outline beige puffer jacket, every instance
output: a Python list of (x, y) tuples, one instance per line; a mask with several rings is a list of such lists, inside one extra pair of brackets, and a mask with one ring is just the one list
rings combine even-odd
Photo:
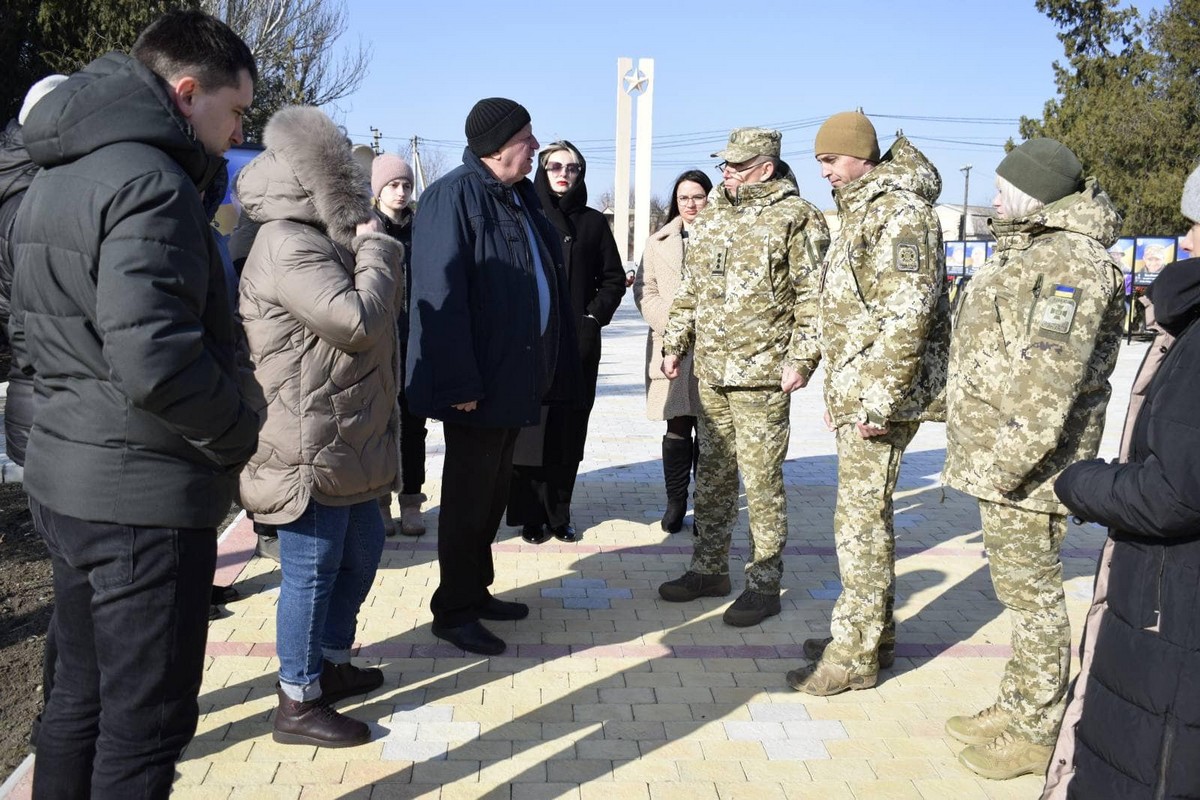
[(241, 504), (262, 523), (283, 524), (299, 518), (312, 499), (326, 505), (344, 506), (375, 498), (389, 491), (398, 473), (397, 447), (396, 308), (402, 307), (401, 245), (381, 233), (354, 237), (356, 223), (369, 217), (369, 203), (363, 177), (353, 161), (344, 137), (328, 117), (313, 107), (291, 107), (276, 113), (265, 130), (266, 151), (241, 170), (236, 191), (248, 217), (261, 225), (241, 276), (239, 305), (254, 369), (244, 388), (261, 417), (258, 449), (240, 476)]

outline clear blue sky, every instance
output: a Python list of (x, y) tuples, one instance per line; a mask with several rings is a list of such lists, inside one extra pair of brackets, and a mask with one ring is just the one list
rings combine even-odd
[[(723, 146), (729, 129), (752, 124), (782, 128), (784, 155), (799, 176), (802, 194), (824, 209), (832, 206), (827, 183), (821, 180), (812, 153), (812, 139), (821, 121), (834, 112), (861, 107), (873, 118), (884, 150), (899, 128), (936, 163), (943, 177), (942, 202), (961, 204), (964, 188), (961, 167), (970, 163), (970, 203), (990, 205), (995, 167), (1021, 115), (1039, 117), (1045, 102), (1054, 96), (1052, 62), (1063, 57), (1057, 31), (1031, 0), (877, 0), (692, 2), (485, 2), (346, 0), (350, 26), (342, 43), (360, 41), (374, 48), (371, 67), (356, 93), (329, 110), (345, 124), (355, 142), (369, 142), (371, 125), (383, 131), (383, 149), (393, 152), (414, 134), (428, 141), (423, 152), (441, 152), (449, 169), (461, 162), (466, 114), (477, 99), (489, 96), (513, 97), (530, 109), (535, 133), (543, 143), (566, 137), (578, 145), (588, 160), (587, 184), (592, 202), (613, 186), (617, 57), (654, 57), (657, 83), (654, 102), (653, 193), (665, 197), (676, 174), (691, 166), (712, 170), (710, 154)], [(1161, 2), (1138, 3), (1143, 12)]]

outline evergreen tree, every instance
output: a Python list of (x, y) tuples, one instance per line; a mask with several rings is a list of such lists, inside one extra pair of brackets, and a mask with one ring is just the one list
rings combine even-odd
[(7, 0), (8, 10), (1, 15), (5, 21), (0, 34), (0, 125), (15, 116), (30, 85), (48, 74), (57, 73), (70, 74), (106, 52), (117, 50), (128, 52), (141, 30), (169, 8), (198, 8), (198, 0)]
[(1182, 184), (1200, 152), (1200, 107), (1197, 103), (1196, 79), (1200, 72), (1197, 24), (1200, 20), (1200, 0), (1174, 0), (1145, 22), (1134, 8), (1119, 8), (1117, 0), (1037, 0), (1037, 7), (1059, 27), (1066, 61), (1054, 63), (1057, 97), (1046, 104), (1041, 119), (1022, 118), (1020, 129), (1022, 137), (1047, 136), (1060, 140), (1078, 154), (1088, 174), (1095, 175), (1124, 215), (1123, 234), (1171, 234), (1187, 226), (1178, 208)]

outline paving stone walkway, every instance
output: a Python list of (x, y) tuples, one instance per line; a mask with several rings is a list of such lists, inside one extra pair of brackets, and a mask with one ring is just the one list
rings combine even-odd
[[(1009, 649), (1009, 627), (989, 582), (974, 500), (938, 484), (944, 449), (944, 426), (923, 425), (904, 460), (896, 502), (898, 659), (875, 688), (828, 698), (811, 698), (787, 688), (783, 673), (800, 663), (803, 639), (825, 633), (839, 585), (831, 533), (837, 471), (833, 437), (823, 428), (818, 384), (795, 395), (786, 475), (790, 524), (781, 615), (747, 630), (725, 626), (720, 615), (739, 590), (747, 546), (744, 501), (732, 553), (735, 594), (681, 605), (663, 602), (655, 587), (686, 569), (692, 547), (690, 534), (665, 535), (656, 524), (663, 504), (659, 451), (663, 425), (645, 420), (643, 393), (644, 327), (629, 296), (605, 335), (600, 387), (573, 509), (580, 543), (526, 545), (515, 528), (502, 527), (495, 549), (498, 596), (529, 603), (532, 615), (521, 622), (487, 623), (510, 644), (507, 653), (490, 659), (467, 654), (433, 637), (428, 602), (437, 582), (436, 527), (442, 448), (440, 425), (430, 425), (426, 516), (431, 533), (419, 539), (391, 538), (360, 622), (358, 662), (383, 668), (385, 687), (343, 710), (373, 726), (370, 744), (343, 750), (276, 745), (270, 735), (275, 698), (274, 616), (279, 584), (277, 564), (252, 557), (254, 537), (246, 520), (234, 525), (222, 540), (218, 582), (235, 582), (243, 597), (211, 626), (198, 732), (178, 768), (177, 798), (512, 798), (580, 798), (672, 800), (807, 798), (912, 799), (1037, 798), (1042, 780), (1031, 777), (1000, 783), (978, 779), (955, 762), (959, 745), (942, 733), (945, 718), (990, 705)], [(1068, 600), (1076, 640), (1104, 531), (1072, 525), (1064, 551)], [(1129, 385), (1146, 345), (1135, 343), (1122, 351), (1103, 454), (1114, 456)], [(14, 799), (28, 797), (28, 775), (8, 793)]]

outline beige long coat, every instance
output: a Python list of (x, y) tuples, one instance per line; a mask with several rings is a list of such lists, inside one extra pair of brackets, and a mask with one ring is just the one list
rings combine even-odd
[(634, 299), (648, 326), (645, 375), (648, 419), (663, 420), (681, 416), (696, 416), (699, 412), (698, 384), (693, 372), (693, 359), (690, 353), (681, 359), (679, 377), (671, 382), (661, 371), (663, 333), (666, 327), (670, 305), (681, 280), (684, 248), (683, 218), (677, 217), (648, 238), (633, 287)]

